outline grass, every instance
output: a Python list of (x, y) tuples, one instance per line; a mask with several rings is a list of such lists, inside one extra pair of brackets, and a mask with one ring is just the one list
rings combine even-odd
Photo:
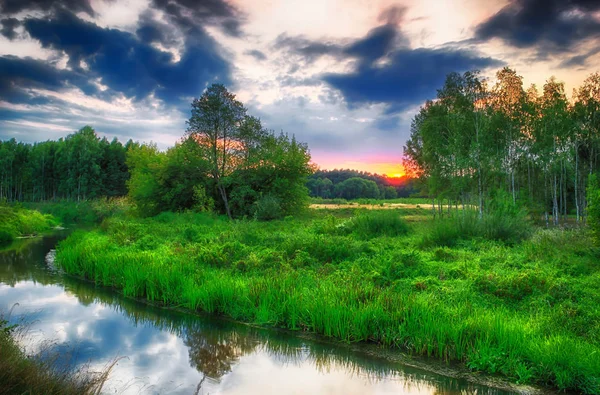
[(58, 394), (62, 395), (99, 394), (108, 376), (111, 367), (100, 373), (91, 372), (85, 367), (75, 370), (61, 362), (59, 354), (53, 352), (51, 347), (47, 346), (39, 355), (32, 356), (26, 355), (16, 342), (15, 337), (23, 336), (24, 332), (23, 327), (8, 326), (7, 321), (0, 318), (0, 394)]
[(108, 199), (89, 200), (78, 202), (62, 201), (50, 202), (24, 203), (28, 209), (35, 210), (45, 214), (51, 215), (62, 223), (68, 225), (93, 225), (101, 222), (105, 218), (122, 213), (128, 209), (125, 198), (114, 198)]
[(0, 205), (0, 247), (10, 244), (15, 238), (25, 236), (35, 235), (49, 231), (54, 227), (58, 225), (58, 221), (51, 215), (47, 214), (43, 214), (35, 210), (31, 210), (18, 206), (6, 206)]
[(485, 215), (480, 219), (478, 213), (473, 210), (460, 210), (452, 213), (452, 215), (436, 219), (432, 222), (423, 238), (423, 245), (428, 246), (441, 246), (452, 247), (461, 241), (470, 240), (478, 238), (484, 240), (500, 241), (507, 244), (516, 244), (528, 238), (532, 234), (533, 230), (532, 224), (524, 213), (514, 214), (509, 214), (502, 212), (497, 212)]
[[(529, 383), (592, 394), (600, 394), (600, 250), (584, 230), (536, 230), (531, 237), (497, 237), (489, 230), (486, 237), (453, 234), (443, 236), (452, 243), (430, 243), (435, 222), (405, 222), (416, 210), (355, 210), (318, 211), (304, 217), (267, 222), (243, 221), (229, 222), (214, 215), (190, 213), (164, 213), (154, 218), (136, 219), (120, 215), (106, 218), (96, 232), (76, 232), (58, 246), (57, 262), (66, 272), (85, 277), (101, 285), (116, 287), (126, 295), (188, 309), (226, 315), (237, 320), (294, 330), (309, 331), (348, 342), (373, 342), (415, 354), (461, 362), (473, 370), (502, 375), (520, 383)], [(493, 219), (485, 227), (493, 227)]]
[(348, 200), (341, 198), (332, 198), (328, 199), (317, 197), (310, 197), (310, 204), (335, 205), (375, 205), (398, 204), (421, 205), (425, 208), (431, 207), (431, 199), (425, 198), (406, 198), (384, 199), (362, 198), (352, 200)]

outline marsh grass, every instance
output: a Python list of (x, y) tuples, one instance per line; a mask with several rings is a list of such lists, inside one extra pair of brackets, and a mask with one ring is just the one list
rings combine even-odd
[(428, 223), (406, 225), (400, 214), (384, 210), (341, 214), (322, 213), (306, 217), (267, 222), (247, 221), (228, 222), (218, 217), (195, 213), (166, 214), (154, 218), (134, 220), (117, 216), (104, 220), (101, 230), (85, 233), (78, 231), (58, 246), (57, 261), (66, 272), (85, 277), (99, 284), (121, 289), (125, 295), (200, 311), (230, 316), (234, 319), (263, 325), (313, 332), (348, 342), (366, 341), (448, 361), (461, 361), (474, 370), (503, 375), (521, 383), (536, 383), (561, 389), (600, 394), (600, 293), (599, 253), (586, 234), (560, 230), (536, 231), (531, 239), (459, 236), (460, 243), (442, 243), (423, 248), (423, 240), (432, 231)]
[(533, 227), (526, 214), (522, 212), (510, 213), (499, 211), (485, 214), (480, 218), (478, 213), (474, 210), (458, 210), (447, 216), (432, 221), (422, 240), (422, 245), (426, 247), (437, 246), (453, 247), (462, 242), (474, 239), (497, 241), (510, 245), (516, 244), (530, 237), (533, 233)]

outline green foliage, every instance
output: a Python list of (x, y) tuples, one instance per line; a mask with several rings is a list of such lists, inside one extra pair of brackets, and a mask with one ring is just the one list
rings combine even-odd
[(510, 198), (504, 191), (497, 191), (486, 212), (481, 216), (477, 211), (471, 210), (455, 211), (449, 216), (435, 220), (431, 225), (423, 238), (423, 246), (443, 246), (452, 247), (461, 241), (480, 238), (485, 240), (498, 241), (508, 244), (514, 244), (526, 239), (533, 233), (532, 225), (525, 210), (512, 203)]
[[(399, 212), (389, 210), (348, 212), (344, 210), (322, 210), (304, 218), (298, 217), (269, 221), (227, 221), (222, 217), (201, 213), (164, 213), (154, 218), (138, 219), (115, 217), (105, 220), (101, 231), (75, 233), (58, 246), (57, 261), (68, 273), (85, 276), (99, 284), (117, 287), (126, 295), (217, 314), (259, 324), (313, 332), (349, 342), (370, 341), (415, 354), (463, 362), (472, 369), (504, 375), (522, 383), (534, 383), (592, 394), (597, 393), (600, 374), (599, 250), (584, 230), (537, 230), (532, 237), (516, 244), (487, 240), (478, 235), (453, 247), (419, 250), (422, 237), (430, 231), (427, 224), (410, 226), (417, 232), (404, 233)], [(514, 210), (499, 203), (496, 210)], [(479, 223), (477, 212), (473, 212), (472, 222)]]
[(335, 195), (338, 197), (349, 200), (360, 198), (379, 198), (379, 189), (377, 185), (374, 181), (358, 177), (352, 177), (340, 183), (335, 186)]
[(1, 228), (0, 233), (0, 247), (8, 245), (12, 243), (14, 239), (14, 235), (7, 230)]
[(600, 183), (595, 175), (590, 175), (588, 182), (588, 204), (587, 208), (588, 218), (588, 224), (593, 234), (596, 239), (598, 244), (600, 245)]
[(31, 210), (18, 206), (0, 206), (0, 245), (5, 245), (9, 244), (17, 237), (35, 235), (49, 231), (58, 224), (55, 218), (51, 215), (47, 214), (45, 215), (35, 210)]
[[(449, 73), (435, 100), (428, 101), (414, 118), (411, 127), (411, 135), (404, 148), (404, 168), (413, 176), (419, 177), (426, 193), (439, 199), (458, 204), (473, 205), (486, 212), (488, 204), (494, 204), (494, 191), (501, 189), (507, 190), (513, 203), (527, 202), (528, 211), (551, 218), (553, 225), (582, 220), (587, 199), (585, 186), (587, 175), (600, 171), (600, 162), (593, 160), (593, 152), (600, 151), (600, 128), (597, 115), (600, 108), (600, 73), (593, 73), (574, 93), (572, 106), (566, 96), (564, 84), (552, 77), (547, 80), (540, 93), (534, 85), (525, 91), (522, 78), (515, 70), (505, 67), (497, 72), (494, 85), (490, 85), (478, 72), (469, 71), (463, 74)], [(575, 218), (569, 217), (570, 212), (575, 214)], [(504, 226), (497, 222), (496, 227)]]
[(398, 212), (390, 209), (385, 211), (372, 211), (361, 214), (348, 221), (343, 228), (349, 232), (354, 233), (362, 237), (371, 237), (386, 236), (393, 237), (407, 234), (410, 230), (408, 225), (401, 217)]
[(255, 210), (254, 214), (255, 218), (261, 221), (267, 221), (282, 218), (283, 212), (279, 200), (275, 197), (270, 195), (266, 195), (259, 199), (255, 204)]
[(126, 192), (125, 182), (129, 176), (125, 160), (125, 153), (132, 142), (124, 146), (116, 139), (110, 142), (105, 138), (100, 139), (91, 126), (85, 126), (77, 132), (55, 141), (49, 141), (32, 144), (20, 143), (13, 139), (0, 142), (0, 200), (15, 201), (53, 201), (60, 200), (79, 201), (107, 196), (110, 197), (123, 196)]

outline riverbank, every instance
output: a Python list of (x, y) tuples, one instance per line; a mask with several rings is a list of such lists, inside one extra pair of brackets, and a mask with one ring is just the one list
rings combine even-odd
[(512, 245), (482, 240), (461, 241), (451, 248), (430, 246), (425, 242), (430, 229), (427, 223), (409, 224), (400, 218), (406, 214), (415, 214), (413, 209), (406, 212), (402, 210), (359, 212), (358, 217), (351, 210), (319, 211), (302, 218), (262, 223), (250, 221), (231, 222), (205, 214), (164, 214), (148, 219), (136, 219), (119, 216), (106, 219), (98, 231), (75, 233), (59, 246), (57, 260), (67, 272), (86, 277), (100, 284), (121, 289), (125, 295), (139, 297), (173, 306), (225, 315), (237, 320), (263, 325), (313, 332), (348, 342), (366, 341), (448, 361), (460, 361), (473, 370), (502, 375), (520, 383), (531, 383), (589, 393), (599, 393), (600, 361), (600, 304), (598, 262), (599, 252), (583, 231), (537, 230), (531, 239)]

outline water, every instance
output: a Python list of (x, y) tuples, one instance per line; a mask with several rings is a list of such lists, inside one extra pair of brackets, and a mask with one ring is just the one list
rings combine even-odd
[(349, 347), (301, 338), (284, 332), (255, 328), (215, 318), (198, 316), (155, 307), (122, 297), (117, 293), (59, 273), (52, 269), (52, 250), (62, 235), (56, 235), (42, 239), (21, 241), (13, 249), (0, 252), (0, 313), (11, 311), (10, 321), (28, 322), (30, 330), (25, 346), (28, 351), (35, 352), (50, 343), (75, 366), (88, 363), (92, 369), (100, 370), (116, 358), (121, 357), (104, 388), (105, 393), (242, 394), (446, 394), (454, 393), (502, 394), (506, 392), (413, 368), (376, 355), (371, 348)]

